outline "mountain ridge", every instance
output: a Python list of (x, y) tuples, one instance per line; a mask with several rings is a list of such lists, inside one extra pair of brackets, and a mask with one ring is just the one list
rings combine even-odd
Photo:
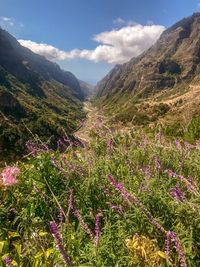
[(36, 54), (19, 44), (17, 40), (5, 30), (0, 29), (0, 149), (1, 157), (6, 159), (21, 155), (25, 152), (25, 143), (32, 137), (27, 129), (42, 140), (46, 141), (52, 136), (52, 145), (56, 146), (56, 140), (62, 137), (63, 133), (62, 129), (71, 135), (76, 129), (79, 120), (85, 116), (81, 106), (84, 99), (84, 93), (81, 89), (78, 79), (70, 72), (62, 70), (57, 64), (49, 61), (44, 57)]
[[(96, 104), (100, 107), (104, 107), (106, 111), (115, 121), (120, 120), (124, 122), (133, 122), (137, 124), (145, 124), (154, 122), (158, 122), (166, 116), (167, 123), (170, 122), (170, 116), (176, 116), (179, 123), (181, 119), (181, 114), (179, 114), (179, 108), (172, 105), (167, 105), (165, 100), (171, 95), (170, 97), (177, 93), (184, 94), (185, 90), (190, 90), (190, 87), (193, 83), (198, 85), (200, 80), (200, 13), (194, 13), (191, 17), (185, 18), (178, 22), (162, 33), (158, 41), (150, 48), (138, 57), (132, 59), (128, 62), (121, 65), (117, 65), (110, 73), (99, 82), (96, 87), (96, 93), (94, 99)], [(185, 117), (187, 112), (191, 113), (190, 118), (199, 114), (199, 109), (190, 111), (183, 108)], [(146, 108), (149, 104), (152, 108)], [(133, 118), (135, 115), (135, 121)]]

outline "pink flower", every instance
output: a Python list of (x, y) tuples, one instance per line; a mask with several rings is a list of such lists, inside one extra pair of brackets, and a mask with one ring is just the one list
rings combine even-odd
[(3, 170), (0, 176), (0, 179), (3, 185), (6, 186), (11, 186), (17, 183), (16, 177), (18, 176), (20, 172), (19, 168), (16, 167), (6, 166)]

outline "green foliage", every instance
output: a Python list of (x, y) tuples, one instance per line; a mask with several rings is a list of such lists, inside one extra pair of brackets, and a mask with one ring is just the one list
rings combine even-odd
[[(88, 145), (74, 148), (68, 148), (64, 153), (56, 152), (43, 152), (32, 158), (26, 163), (18, 163), (21, 173), (16, 185), (8, 188), (0, 187), (0, 266), (5, 266), (4, 259), (7, 254), (13, 261), (13, 266), (20, 266), (34, 267), (43, 266), (65, 266), (57, 249), (49, 227), (49, 221), (56, 221), (62, 241), (72, 260), (73, 266), (124, 266), (143, 266), (142, 256), (138, 265), (137, 251), (134, 250), (134, 243), (131, 244), (131, 254), (126, 245), (127, 239), (131, 239), (135, 234), (141, 235), (146, 242), (151, 245), (152, 249), (145, 245), (145, 261), (148, 261), (148, 255), (152, 258), (156, 252), (165, 259), (165, 242), (166, 236), (155, 227), (148, 219), (141, 208), (133, 203), (129, 205), (124, 201), (119, 192), (115, 190), (108, 180), (108, 175), (112, 175), (119, 183), (123, 183), (127, 191), (136, 196), (157, 221), (168, 231), (172, 230), (177, 234), (186, 256), (188, 267), (195, 267), (199, 265), (200, 259), (199, 255), (200, 235), (199, 197), (200, 193), (199, 167), (200, 153), (194, 145), (189, 147), (182, 141), (179, 147), (174, 141), (167, 140), (164, 136), (158, 137), (147, 136), (140, 132), (131, 131), (123, 135), (116, 132), (102, 132), (100, 128), (91, 132), (92, 140)], [(97, 247), (89, 236), (81, 227), (80, 223), (69, 208), (68, 202), (70, 193), (70, 189), (74, 189), (75, 204), (79, 211), (84, 221), (93, 232), (95, 228), (95, 216), (100, 210), (103, 216), (100, 222), (101, 236)], [(179, 201), (170, 194), (170, 190), (178, 184), (185, 196), (185, 201)], [(171, 254), (175, 266), (179, 266), (179, 258), (172, 245)], [(63, 211), (63, 224), (59, 226), (58, 211), (61, 207)], [(167, 168), (172, 170), (178, 177), (171, 177), (166, 173)], [(168, 266), (168, 262), (164, 260), (159, 266)], [(160, 165), (156, 167), (155, 156), (159, 161)], [(188, 190), (188, 184), (193, 187), (193, 191)], [(188, 178), (191, 174), (193, 178), (191, 182)], [(112, 143), (108, 144), (111, 139)]]

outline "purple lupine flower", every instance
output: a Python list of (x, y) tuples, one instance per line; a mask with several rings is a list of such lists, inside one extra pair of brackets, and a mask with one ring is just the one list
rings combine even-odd
[(145, 151), (147, 147), (147, 146), (149, 143), (148, 137), (145, 135), (143, 135), (143, 141), (144, 142), (140, 143), (139, 147), (140, 147)]
[(72, 172), (77, 173), (77, 174), (82, 176), (83, 174), (74, 166), (69, 162), (68, 162), (64, 156), (63, 155), (62, 160), (63, 162)]
[(113, 142), (111, 138), (109, 141), (108, 139), (107, 146), (107, 151), (110, 155), (112, 152), (113, 146)]
[(200, 140), (196, 140), (196, 148), (199, 152), (200, 150)]
[(198, 187), (195, 181), (194, 180), (193, 176), (189, 175), (188, 178), (188, 180), (191, 184), (193, 186), (196, 188), (198, 188)]
[(69, 175), (69, 171), (68, 173), (64, 168), (63, 169), (60, 163), (58, 163), (58, 161), (54, 158), (52, 156), (51, 160), (52, 164), (60, 171), (64, 174), (65, 174)]
[(123, 184), (119, 183), (116, 182), (113, 177), (109, 175), (108, 178), (111, 183), (111, 185), (113, 185), (115, 189), (121, 193), (123, 199), (127, 202), (129, 206), (133, 207), (133, 206), (130, 200), (132, 200), (133, 201), (135, 206), (141, 209), (146, 216), (149, 220), (149, 222), (162, 232), (165, 234), (168, 232), (154, 219), (154, 218), (151, 214), (141, 202), (132, 194), (131, 194), (127, 191), (126, 190)]
[(191, 149), (192, 145), (188, 142), (185, 141), (184, 144), (187, 151), (189, 151)]
[(145, 168), (144, 173), (146, 177), (150, 178), (151, 176), (150, 166), (148, 164)]
[(73, 210), (74, 208), (74, 189), (70, 189), (70, 193), (69, 202), (68, 204), (70, 209)]
[(182, 150), (182, 146), (179, 140), (176, 139), (175, 142), (176, 146), (178, 150)]
[[(163, 171), (165, 172), (163, 173), (167, 173), (170, 177), (175, 178), (177, 178), (182, 181), (189, 192), (195, 195), (199, 195), (198, 188), (196, 184), (193, 179), (191, 178), (186, 179), (183, 175), (179, 175), (172, 171), (173, 170), (167, 169)], [(191, 181), (193, 180), (193, 182)]]
[(191, 182), (183, 176), (181, 175), (177, 175), (177, 179), (178, 178), (182, 181), (189, 192), (195, 195), (198, 195), (199, 197), (200, 194), (198, 190), (198, 187), (195, 185), (191, 184)]
[(58, 216), (59, 222), (59, 226), (62, 226), (63, 222), (63, 211), (61, 207), (58, 209)]
[(49, 151), (49, 149), (47, 145), (43, 143), (41, 144), (32, 143), (31, 141), (27, 141), (26, 144), (25, 144), (28, 150), (29, 152), (30, 150), (30, 155), (31, 153), (34, 157), (35, 156), (42, 152)]
[(87, 224), (85, 223), (78, 209), (76, 208), (74, 208), (74, 215), (78, 220), (82, 229), (89, 235), (92, 241), (94, 241), (95, 236), (94, 235), (94, 234)]
[(136, 174), (137, 173), (137, 169), (134, 167), (132, 167), (130, 161), (127, 161), (127, 163), (128, 167), (133, 174)]
[(56, 244), (57, 248), (61, 254), (65, 263), (68, 265), (66, 266), (72, 267), (71, 259), (70, 258), (62, 243), (62, 239), (58, 231), (58, 229), (56, 223), (53, 221), (51, 221), (50, 224), (51, 231), (54, 238), (54, 240)]
[(158, 172), (161, 168), (161, 164), (159, 159), (156, 155), (154, 159), (155, 172), (158, 173)]
[(101, 234), (100, 227), (100, 219), (102, 216), (101, 212), (100, 214), (99, 212), (96, 216), (95, 225), (95, 233), (94, 242), (96, 246), (98, 245)]
[(112, 210), (117, 213), (121, 215), (124, 213), (124, 210), (122, 206), (120, 205), (113, 205), (113, 204), (109, 202), (107, 203)]
[(161, 144), (162, 132), (160, 131), (155, 135), (155, 139)]
[(170, 189), (170, 195), (178, 202), (184, 202), (186, 199), (185, 195), (181, 189), (178, 184), (176, 186)]
[(165, 243), (165, 250), (167, 257), (168, 255), (169, 260), (171, 260), (170, 257), (170, 243), (174, 242), (174, 246), (178, 255), (179, 255), (180, 261), (180, 266), (183, 267), (187, 267), (186, 259), (182, 248), (181, 244), (176, 235), (173, 231), (168, 231), (167, 236)]
[(176, 178), (182, 181), (189, 192), (195, 195), (198, 195), (199, 197), (200, 194), (198, 190), (198, 187), (193, 180), (193, 182), (190, 181), (190, 179), (186, 179), (183, 175), (179, 175), (172, 171), (173, 170), (167, 169), (163, 172), (166, 173), (171, 177), (174, 178)]
[(6, 256), (5, 258), (5, 262), (7, 267), (13, 267), (13, 265), (10, 258), (8, 257), (10, 256)]
[(66, 222), (69, 223), (69, 218), (70, 212), (72, 209), (73, 211), (75, 207), (74, 206), (74, 190), (72, 189), (70, 189), (70, 194), (68, 202), (68, 210), (66, 218)]
[(166, 172), (169, 176), (174, 178), (177, 177), (177, 174), (170, 169), (165, 169), (164, 172), (165, 174)]
[(171, 231), (168, 231), (167, 234), (165, 242), (165, 253), (168, 258), (169, 260), (170, 258), (170, 249), (171, 235)]

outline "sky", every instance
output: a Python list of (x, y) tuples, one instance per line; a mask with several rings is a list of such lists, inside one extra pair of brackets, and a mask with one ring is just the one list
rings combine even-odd
[(161, 34), (165, 29), (184, 17), (190, 16), (195, 12), (200, 12), (200, 0), (116, 0), (13, 0), (0, 0), (0, 26), (15, 36), (18, 41), (24, 46), (39, 54), (43, 55), (48, 59), (57, 63), (64, 69), (72, 72), (80, 79), (90, 83), (94, 84), (104, 77), (113, 67), (116, 64), (121, 64), (140, 54), (154, 44)]

